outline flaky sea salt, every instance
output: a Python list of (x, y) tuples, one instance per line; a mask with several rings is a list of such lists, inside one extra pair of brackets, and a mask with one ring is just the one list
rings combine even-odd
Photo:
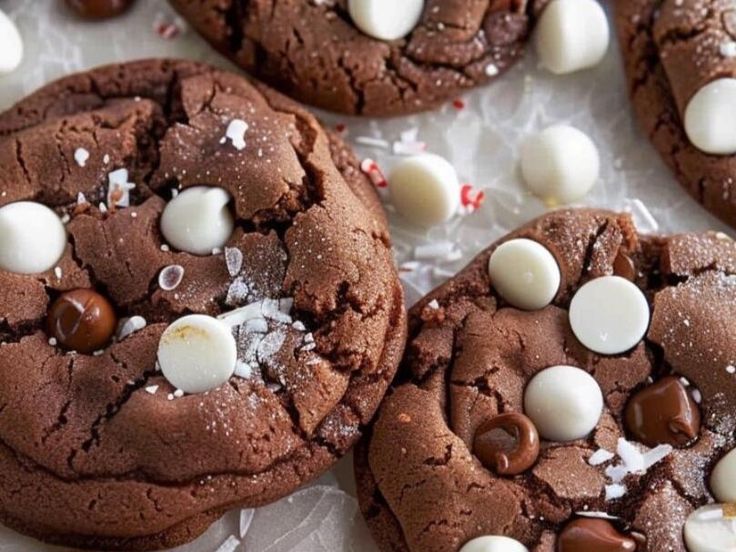
[(233, 277), (237, 276), (241, 271), (243, 260), (243, 254), (240, 249), (233, 247), (226, 247), (224, 251), (227, 270), (230, 276)]
[(615, 454), (611, 452), (604, 449), (600, 449), (595, 452), (589, 457), (588, 462), (592, 466), (597, 466), (602, 464), (614, 458)]

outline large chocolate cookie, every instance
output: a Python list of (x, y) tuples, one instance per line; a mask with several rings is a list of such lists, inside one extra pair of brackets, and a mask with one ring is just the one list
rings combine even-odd
[[(508, 69), (521, 55), (529, 35), (533, 14), (544, 1), (514, 0), (426, 0), (418, 20), (405, 37), (394, 40), (382, 40), (361, 32), (351, 16), (347, 0), (289, 0), (285, 1), (259, 0), (244, 2), (233, 0), (171, 0), (172, 4), (210, 43), (246, 70), (285, 93), (304, 102), (331, 110), (352, 114), (373, 115), (392, 115), (427, 110), (468, 88), (490, 81)], [(411, 5), (422, 4), (421, 0), (405, 0), (392, 3), (397, 13), (385, 13), (389, 27)], [(363, 3), (366, 11), (373, 9), (365, 6), (374, 3), (388, 9), (391, 3), (371, 0), (355, 0), (355, 4)], [(368, 13), (372, 25), (383, 16)]]
[[(708, 210), (732, 226), (736, 226), (736, 155), (709, 154), (694, 145), (685, 130), (685, 115), (690, 102), (705, 85), (722, 78), (736, 76), (736, 13), (732, 2), (721, 0), (694, 1), (690, 0), (628, 0), (614, 2), (618, 32), (634, 107), (642, 128), (685, 189)], [(732, 120), (725, 116), (722, 121), (733, 126)]]
[[(684, 552), (683, 529), (692, 512), (712, 499), (712, 491), (727, 503), (736, 483), (708, 482), (713, 465), (734, 446), (736, 386), (736, 337), (732, 330), (736, 309), (736, 245), (722, 234), (687, 234), (658, 237), (639, 236), (628, 216), (588, 209), (554, 212), (533, 221), (484, 251), (453, 279), (427, 296), (410, 313), (410, 339), (401, 374), (379, 411), (372, 433), (358, 448), (356, 467), (362, 510), (383, 551), (452, 552), (467, 544), (466, 551), (603, 552)], [(718, 464), (725, 477), (733, 467), (733, 455)], [(709, 550), (732, 550), (719, 544), (714, 526)], [(702, 529), (696, 516), (688, 524), (692, 539)], [(471, 541), (481, 536), (505, 536), (518, 542), (490, 539)]]
[[(338, 139), (326, 135), (312, 116), (277, 93), (237, 76), (192, 62), (153, 60), (105, 67), (50, 83), (0, 116), (0, 222), (13, 231), (0, 237), (0, 262), (19, 267), (44, 258), (50, 246), (46, 235), (28, 235), (7, 207), (23, 200), (52, 207), (67, 227), (66, 253), (47, 272), (30, 275), (0, 270), (0, 520), (13, 528), (48, 541), (97, 549), (140, 550), (170, 547), (194, 538), (227, 509), (241, 505), (258, 506), (283, 496), (326, 470), (357, 441), (392, 379), (405, 343), (405, 313), (380, 203), (349, 150)], [(218, 219), (235, 221), (223, 247), (197, 254), (182, 252), (165, 239), (160, 215), (178, 198), (189, 197), (197, 185), (217, 190), (198, 199), (205, 213), (213, 199), (231, 198), (228, 206), (201, 221), (196, 204), (190, 218), (174, 217), (172, 234), (192, 222), (194, 243), (211, 235), (195, 231)], [(188, 394), (169, 383), (172, 378), (194, 388), (202, 374), (214, 377), (229, 353), (226, 346), (197, 350), (210, 331), (237, 356), (237, 363), (226, 367), (224, 384)], [(19, 235), (44, 247), (8, 252)], [(187, 327), (166, 326), (198, 312)], [(114, 316), (122, 320), (116, 336), (108, 335)]]

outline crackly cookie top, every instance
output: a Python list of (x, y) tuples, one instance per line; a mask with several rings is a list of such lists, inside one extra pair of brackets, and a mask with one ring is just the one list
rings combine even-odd
[(733, 178), (736, 173), (736, 133), (731, 112), (733, 96), (736, 92), (736, 10), (732, 2), (725, 0), (632, 0), (613, 3), (616, 14), (615, 18), (632, 100), (642, 128), (687, 191), (708, 210), (732, 226), (736, 226), (736, 185)]
[[(723, 484), (735, 460), (726, 454), (734, 445), (736, 386), (736, 341), (728, 323), (736, 314), (736, 244), (722, 234), (709, 233), (651, 237), (639, 235), (628, 216), (593, 210), (568, 210), (551, 213), (527, 224), (484, 251), (453, 279), (424, 298), (411, 312), (409, 344), (401, 376), (381, 408), (370, 438), (361, 446), (356, 463), (362, 509), (383, 550), (441, 551), (456, 550), (506, 550), (491, 537), (507, 537), (533, 552), (618, 550), (685, 552), (684, 527), (696, 538), (704, 533), (696, 510), (714, 498), (727, 503), (734, 484)], [(710, 477), (717, 462), (724, 479)], [(527, 288), (532, 295), (514, 293)]]
[[(375, 409), (392, 375), (403, 345), (403, 306), (380, 204), (345, 145), (323, 132), (314, 118), (281, 96), (235, 75), (190, 62), (146, 61), (101, 68), (53, 82), (0, 115), (0, 209), (26, 201), (47, 206), (65, 223), (68, 241), (58, 262), (40, 275), (0, 269), (0, 471), (9, 476), (0, 483), (0, 520), (51, 540), (63, 534), (73, 543), (120, 546), (115, 539), (145, 539), (197, 516), (210, 515), (236, 503), (260, 504), (283, 495), (327, 468), (354, 443)], [(228, 319), (238, 348), (235, 374), (210, 391), (187, 394), (173, 386), (157, 366), (167, 325), (192, 314)], [(173, 245), (184, 211), (177, 211), (170, 229), (161, 224), (162, 213), (183, 196), (204, 186), (216, 190), (223, 219), (231, 222), (223, 247), (187, 252), (191, 244)], [(168, 545), (195, 537), (207, 524), (156, 541)], [(194, 234), (195, 247), (213, 245), (223, 234)], [(248, 311), (256, 314), (234, 323), (228, 314)], [(222, 356), (219, 349), (212, 351), (212, 365)], [(112, 317), (121, 321), (112, 336)], [(187, 356), (166, 356), (183, 363)]]
[[(317, 1), (305, 0), (236, 2), (232, 0), (207, 1), (173, 0), (171, 2), (198, 31), (219, 50), (256, 76), (302, 101), (328, 109), (352, 114), (387, 115), (427, 110), (465, 89), (489, 81), (508, 69), (521, 54), (528, 37), (533, 16), (545, 2), (520, 0), (410, 0), (395, 3), (339, 0)], [(408, 33), (392, 40), (393, 35), (376, 34), (374, 27), (394, 27), (396, 18), (411, 18), (418, 8), (418, 21), (405, 29)]]

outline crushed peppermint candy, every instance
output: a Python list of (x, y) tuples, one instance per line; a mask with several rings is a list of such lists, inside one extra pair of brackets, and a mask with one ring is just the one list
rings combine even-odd
[(86, 163), (90, 156), (89, 151), (84, 148), (79, 147), (75, 150), (74, 155), (74, 159), (79, 167), (85, 167)]
[(220, 139), (220, 144), (225, 144), (229, 140), (230, 140), (234, 148), (240, 151), (246, 147), (245, 135), (249, 127), (247, 123), (241, 119), (232, 119), (228, 125), (226, 131), (225, 136)]
[(152, 386), (145, 387), (145, 391), (150, 394), (153, 395), (158, 391), (159, 387), (158, 385), (150, 385)]
[(186, 31), (187, 26), (183, 19), (178, 16), (172, 17), (159, 11), (154, 18), (152, 26), (154, 32), (160, 37), (166, 40), (170, 40), (179, 36)]
[(165, 291), (171, 291), (177, 288), (182, 281), (185, 273), (184, 268), (180, 265), (170, 265), (163, 268), (160, 272), (158, 278), (158, 286)]
[(135, 316), (124, 318), (120, 320), (116, 334), (117, 340), (120, 341), (132, 334), (145, 328), (147, 324), (146, 319), (141, 316), (135, 315)]
[(388, 188), (388, 182), (378, 165), (377, 162), (369, 158), (364, 158), (360, 165), (361, 171), (369, 177), (374, 186), (380, 189)]
[(469, 214), (481, 207), (485, 200), (485, 191), (475, 188), (470, 184), (463, 184), (461, 187), (461, 212), (464, 214)]
[(136, 187), (136, 184), (128, 181), (129, 175), (128, 169), (121, 168), (108, 173), (108, 185), (107, 202), (108, 206), (123, 207), (128, 207), (130, 204), (130, 191)]

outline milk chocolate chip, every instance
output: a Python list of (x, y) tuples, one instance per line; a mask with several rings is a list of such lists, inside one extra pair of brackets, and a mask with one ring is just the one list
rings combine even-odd
[(577, 519), (568, 524), (559, 535), (557, 548), (558, 552), (634, 552), (637, 547), (636, 540), (620, 533), (616, 529), (611, 523), (603, 519), (590, 519)]
[(57, 340), (58, 344), (65, 348), (77, 351), (81, 353), (90, 353), (105, 347), (109, 343), (116, 328), (117, 320), (113, 307), (105, 297), (90, 289), (77, 289), (63, 294), (54, 302), (49, 312), (47, 322), (49, 335)]
[(113, 17), (121, 14), (131, 6), (134, 0), (66, 0), (67, 5), (78, 15), (86, 19), (104, 19)]
[(701, 419), (699, 408), (688, 391), (676, 376), (667, 376), (640, 391), (630, 399), (625, 411), (625, 420), (626, 428), (634, 439), (650, 447), (662, 444), (669, 444), (675, 446), (685, 446), (691, 443), (699, 434)]
[(534, 465), (539, 455), (540, 449), (540, 441), (536, 427), (528, 417), (519, 413), (505, 413), (497, 416), (483, 423), (476, 432), (473, 447), (474, 452), (483, 465), (493, 470), (500, 475), (517, 475), (524, 472)]

